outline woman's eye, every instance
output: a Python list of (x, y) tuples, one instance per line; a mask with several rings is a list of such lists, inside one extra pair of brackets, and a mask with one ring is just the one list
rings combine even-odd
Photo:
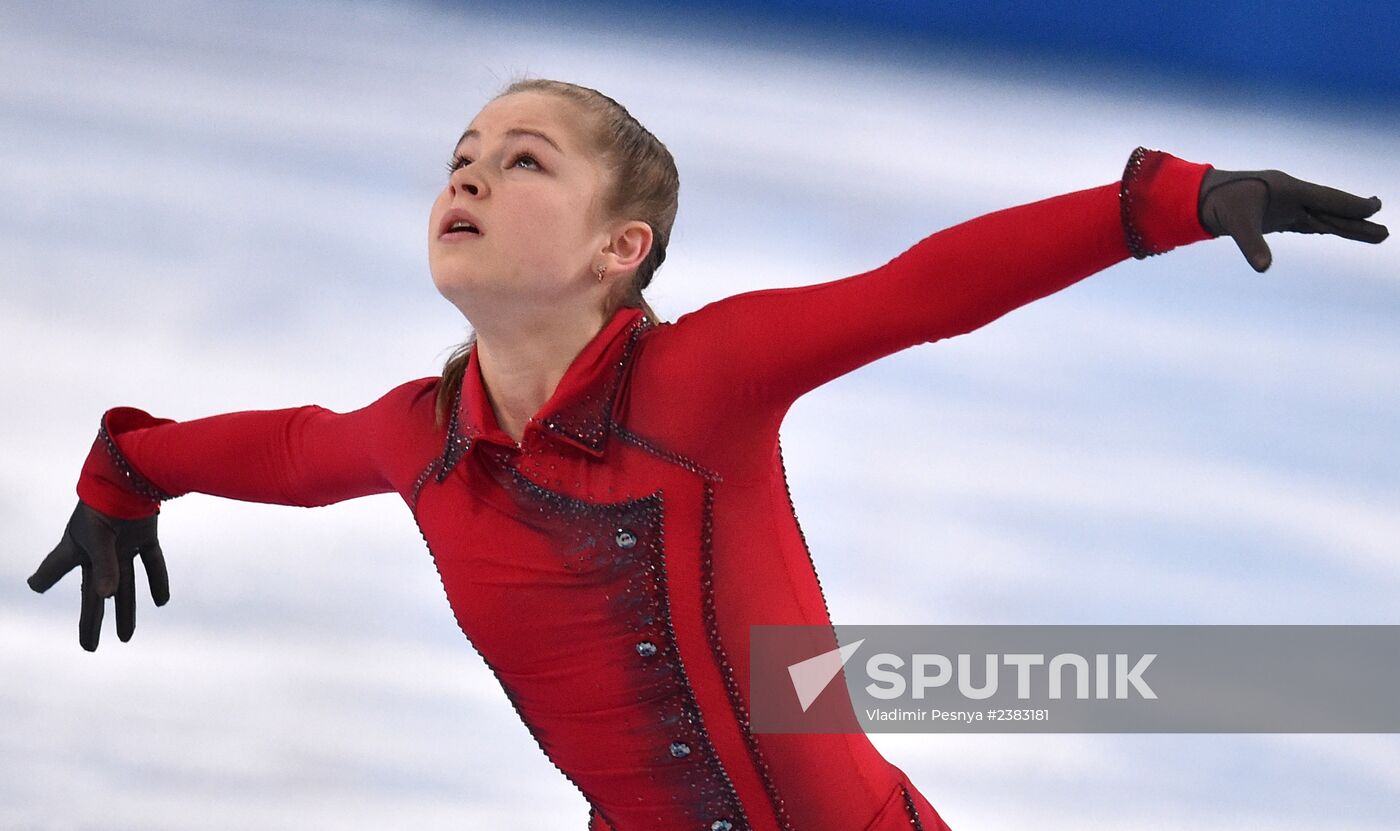
[[(454, 155), (447, 164), (447, 171), (449, 175), (464, 166), (471, 163), (471, 159), (458, 155)], [(541, 169), (538, 160), (529, 153), (521, 153), (514, 157), (510, 166), (513, 167), (524, 159), (529, 159), (537, 170)]]

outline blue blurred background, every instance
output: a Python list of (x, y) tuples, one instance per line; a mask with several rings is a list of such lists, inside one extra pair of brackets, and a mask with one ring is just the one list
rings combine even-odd
[(855, 36), (881, 41), (884, 49), (907, 50), (909, 54), (956, 50), (1017, 60), (1034, 55), (1094, 71), (1145, 70), (1159, 78), (1169, 74), (1174, 84), (1191, 81), (1224, 84), (1274, 94), (1282, 93), (1392, 105), (1400, 96), (1400, 62), (1396, 58), (1395, 39), (1400, 32), (1400, 7), (1382, 3), (1326, 5), (1298, 0), (1263, 2), (1183, 0), (1169, 4), (1138, 1), (1033, 4), (992, 0), (976, 3), (885, 1), (856, 3), (833, 0), (771, 0), (767, 2), (652, 0), (631, 3), (581, 4), (583, 8), (629, 9), (648, 18), (661, 9), (677, 21), (732, 27), (742, 19), (761, 27), (765, 35), (776, 29), (798, 29), (804, 37), (818, 32), (837, 37)]
[[(433, 289), (426, 270), (426, 218), (452, 144), (479, 107), (517, 73), (571, 80), (614, 96), (669, 146), (682, 172), (681, 208), (667, 261), (647, 295), (666, 320), (738, 291), (824, 281), (879, 266), (934, 231), (995, 209), (1114, 181), (1138, 143), (1229, 169), (1271, 167), (1395, 204), (1400, 197), (1400, 68), (1395, 7), (1244, 3), (1113, 4), (381, 3), (310, 0), (298, 3), (0, 3), (0, 253), (6, 299), (0, 309), (0, 524), (0, 828), (584, 828), (586, 803), (544, 757), (457, 628), (411, 518), (393, 495), (307, 510), (184, 496), (161, 514), (173, 600), (157, 611), (143, 597), (135, 639), (122, 645), (109, 625), (95, 655), (78, 648), (76, 576), (40, 597), (22, 582), (58, 538), (101, 411), (125, 403), (171, 418), (314, 403), (351, 410), (405, 379), (435, 374), (466, 324)], [(837, 623), (1392, 623), (1400, 573), (1400, 247), (1298, 235), (1272, 235), (1273, 269), (1258, 276), (1225, 239), (1119, 265), (963, 337), (894, 354), (808, 394), (790, 412), (782, 433), (793, 497)], [(1282, 828), (1389, 829), (1400, 800), (1400, 739), (1382, 735), (878, 735), (873, 738), (958, 829)]]

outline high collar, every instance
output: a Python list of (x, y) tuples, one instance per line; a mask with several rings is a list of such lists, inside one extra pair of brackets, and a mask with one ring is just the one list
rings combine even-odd
[[(603, 455), (611, 426), (613, 405), (633, 346), (640, 334), (652, 324), (641, 309), (623, 307), (618, 310), (571, 362), (552, 394), (540, 411), (526, 424), (522, 445), (533, 431), (573, 446), (596, 457)], [(477, 349), (472, 348), (453, 408), (438, 476), (440, 482), (471, 448), (481, 442), (488, 442), (512, 449), (518, 448), (515, 441), (499, 426), (482, 380)]]

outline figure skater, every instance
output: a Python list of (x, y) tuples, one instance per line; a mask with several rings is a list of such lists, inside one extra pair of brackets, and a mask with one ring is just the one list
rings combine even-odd
[(362, 409), (342, 414), (316, 406), (229, 413), (180, 423), (125, 406), (106, 411), (77, 484), (79, 500), (60, 542), (28, 581), (40, 593), (80, 566), (80, 645), (96, 650), (106, 598), (114, 597), (117, 636), (128, 641), (136, 618), (134, 559), (140, 556), (156, 606), (169, 600), (167, 570), (156, 533), (159, 503), (189, 492), (283, 505), (318, 506), (371, 494), (397, 492), (415, 517), (460, 628), (487, 664), (545, 754), (588, 800), (590, 831), (883, 831), (948, 828), (921, 792), (861, 734), (755, 734), (749, 726), (749, 625), (832, 623), (790, 499), (778, 437), (783, 416), (800, 395), (884, 355), (975, 330), (1012, 310), (1120, 262), (1222, 235), (1231, 236), (1256, 272), (1271, 265), (1263, 233), (1295, 230), (1379, 243), (1388, 231), (1368, 220), (1381, 202), (1299, 180), (1276, 170), (1224, 171), (1139, 146), (1117, 181), (982, 216), (928, 236), (879, 268), (826, 283), (737, 294), (664, 323), (641, 295), (665, 258), (678, 201), (678, 173), (669, 150), (616, 101), (586, 86), (527, 77), (488, 101), (453, 148), (446, 184), (430, 209), (427, 247), (434, 286), (465, 316), (475, 334), (452, 354), (440, 375), (403, 383)]

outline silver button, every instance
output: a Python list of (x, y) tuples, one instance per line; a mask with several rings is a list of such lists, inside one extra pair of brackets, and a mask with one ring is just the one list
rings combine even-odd
[(690, 748), (686, 743), (677, 741), (670, 744), (670, 752), (673, 757), (680, 758), (687, 756), (690, 752)]
[(637, 541), (637, 537), (629, 529), (617, 529), (615, 538), (616, 544), (623, 549), (630, 549), (634, 547)]
[(711, 831), (731, 831), (733, 824), (729, 821), (725, 819), (718, 819), (710, 824)]
[(657, 648), (655, 644), (649, 641), (643, 641), (638, 643), (634, 646), (638, 654), (644, 657), (648, 657), (657, 653)]

